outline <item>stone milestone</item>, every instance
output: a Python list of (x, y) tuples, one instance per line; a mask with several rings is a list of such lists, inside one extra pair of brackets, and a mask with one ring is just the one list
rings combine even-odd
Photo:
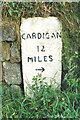
[[(49, 85), (52, 78), (59, 84), (61, 84), (61, 74), (62, 66), (61, 62), (62, 58), (62, 45), (61, 32), (62, 26), (59, 20), (55, 17), (49, 17), (45, 18), (39, 17), (35, 17), (33, 18), (29, 18), (27, 19), (23, 18), (22, 21), (20, 29), (21, 29), (21, 40), (22, 58), (22, 66), (23, 72), (24, 88), (25, 92), (26, 92), (28, 84), (32, 85), (32, 79), (34, 75), (35, 77), (38, 73), (43, 75), (42, 76), (42, 77), (46, 77), (46, 80), (45, 80)], [(52, 83), (54, 84), (54, 80)]]

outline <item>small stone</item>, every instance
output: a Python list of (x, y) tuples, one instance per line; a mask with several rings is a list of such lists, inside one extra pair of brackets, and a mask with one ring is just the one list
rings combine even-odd
[(4, 60), (10, 60), (10, 44), (9, 44), (5, 42), (3, 42), (2, 45), (2, 55)]
[(17, 43), (12, 43), (11, 50), (11, 59), (9, 60), (13, 63), (16, 62), (20, 62), (20, 53), (17, 47)]
[(16, 39), (16, 26), (14, 22), (6, 22), (4, 21), (2, 25), (2, 41), (15, 41)]
[(16, 85), (11, 85), (12, 90), (16, 91), (20, 91), (21, 90), (20, 86)]
[(20, 96), (18, 97), (22, 96), (22, 91), (20, 87), (21, 86), (15, 85), (11, 85), (10, 88), (10, 92), (16, 97), (17, 97)]
[(3, 62), (4, 74), (4, 78), (6, 82), (8, 85), (12, 84), (16, 84), (20, 85), (22, 80), (21, 81), (21, 76), (20, 65), (15, 63), (13, 64), (12, 64), (8, 62)]
[(2, 82), (2, 62), (0, 62), (0, 82)]
[(2, 42), (0, 42), (0, 61), (3, 61), (2, 52)]

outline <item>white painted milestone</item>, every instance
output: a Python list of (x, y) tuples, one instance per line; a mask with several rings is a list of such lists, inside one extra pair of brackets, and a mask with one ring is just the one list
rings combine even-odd
[[(21, 29), (21, 40), (22, 58), (22, 66), (23, 72), (24, 88), (25, 92), (26, 92), (28, 84), (32, 85), (32, 79), (34, 75), (35, 77), (38, 73), (43, 75), (42, 76), (42, 77), (46, 77), (45, 81), (49, 84), (51, 79), (54, 78), (55, 81), (59, 84), (61, 84), (61, 74), (62, 66), (61, 62), (62, 58), (62, 45), (61, 32), (62, 26), (59, 20), (55, 17), (49, 17), (45, 18), (39, 17), (35, 17), (33, 18), (29, 18), (27, 19), (23, 18), (22, 21), (20, 29)], [(54, 82), (53, 83), (54, 85)]]

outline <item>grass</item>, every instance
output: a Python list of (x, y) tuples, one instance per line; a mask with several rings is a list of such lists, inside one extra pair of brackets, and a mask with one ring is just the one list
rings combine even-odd
[[(52, 85), (48, 85), (45, 81), (46, 78), (41, 79), (41, 75), (38, 74), (37, 76), (33, 78), (33, 84), (34, 85), (30, 86), (30, 96), (26, 95), (26, 97), (22, 94), (20, 90), (18, 91), (20, 92), (11, 92), (11, 89), (9, 89), (3, 90), (3, 102), (2, 117), (3, 119), (8, 118), (14, 119), (14, 118), (18, 119), (20, 118), (24, 119), (31, 118), (35, 119), (38, 118), (57, 118), (79, 118), (80, 112), (79, 114), (80, 110), (79, 101), (80, 103), (79, 97), (78, 84), (76, 83), (80, 81), (78, 81), (74, 82), (71, 86), (71, 84), (68, 84), (68, 86), (66, 90), (62, 90), (59, 88), (54, 88), (54, 86)], [(44, 85), (43, 83), (44, 81)]]

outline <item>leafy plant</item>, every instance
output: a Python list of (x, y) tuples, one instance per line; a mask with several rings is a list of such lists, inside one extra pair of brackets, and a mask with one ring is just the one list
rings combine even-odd
[(22, 8), (24, 12), (23, 6), (25, 8), (32, 9), (34, 7), (30, 5), (29, 5), (26, 3), (25, 2), (21, 3), (22, 2), (18, 3), (14, 2), (9, 2), (9, 5), (8, 5), (10, 9), (9, 8), (8, 12), (10, 16), (14, 16), (15, 18), (15, 15), (19, 17), (20, 17), (20, 15), (22, 11)]
[[(17, 92), (18, 96), (14, 96), (17, 94), (9, 91), (12, 91), (6, 88), (7, 92), (3, 90), (3, 114), (2, 116), (4, 120), (4, 118), (8, 118), (15, 119), (13, 118), (21, 119), (19, 118), (24, 119), (31, 118), (35, 119), (44, 118), (72, 118), (74, 119), (79, 117), (79, 112), (80, 108), (79, 103), (79, 98), (78, 91), (75, 92), (75, 91), (70, 90), (70, 88), (67, 89), (67, 91), (61, 91), (60, 88), (53, 89), (55, 88), (51, 85), (49, 85), (45, 82), (46, 78), (42, 78), (41, 74), (36, 75), (38, 76), (33, 77), (33, 85), (30, 87), (31, 91), (26, 97), (21, 94), (21, 92)], [(75, 86), (72, 87), (76, 87), (76, 84), (72, 84)], [(71, 84), (73, 83), (69, 83)]]

